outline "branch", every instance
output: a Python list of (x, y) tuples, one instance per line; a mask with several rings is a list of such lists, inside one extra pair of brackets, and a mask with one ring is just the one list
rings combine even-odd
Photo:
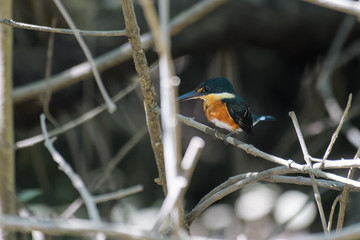
[[(348, 198), (349, 192), (349, 186), (347, 185), (346, 184), (342, 192), (339, 197), (339, 204), (340, 202), (339, 210), (337, 226), (337, 230), (342, 229), (345, 215), (346, 206)], [(354, 176), (356, 168), (350, 168), (347, 176), (351, 180)], [(357, 152), (354, 157), (354, 159), (359, 159), (360, 157), (360, 147), (357, 151)]]
[(58, 164), (60, 169), (68, 176), (71, 181), (73, 185), (78, 191), (83, 199), (87, 208), (89, 216), (94, 222), (99, 223), (101, 222), (100, 216), (95, 204), (94, 199), (88, 191), (84, 183), (80, 177), (75, 173), (71, 167), (54, 147), (52, 142), (49, 138), (46, 126), (45, 120), (45, 116), (42, 114), (40, 117), (41, 123), (41, 127), (44, 135), (45, 143), (44, 143), (49, 152), (52, 156), (53, 160)]
[(122, 6), (128, 38), (131, 46), (135, 68), (139, 78), (143, 97), (147, 123), (148, 128), (151, 140), (152, 147), (154, 152), (159, 175), (159, 183), (162, 187), (164, 192), (166, 192), (166, 186), (165, 171), (162, 139), (159, 118), (158, 114), (152, 111), (157, 105), (155, 100), (156, 94), (151, 81), (149, 73), (149, 68), (140, 37), (140, 34), (136, 19), (132, 1), (130, 0), (122, 0)]
[[(106, 104), (101, 104), (101, 105), (85, 113), (79, 117), (69, 122), (68, 122), (57, 128), (48, 132), (49, 138), (66, 132), (92, 119), (100, 114), (106, 110), (107, 108)], [(43, 134), (39, 134), (30, 138), (18, 141), (15, 145), (16, 149), (19, 149), (29, 147), (41, 142), (45, 139)], [(112, 101), (117, 102), (119, 101), (132, 91), (135, 90), (139, 83), (138, 81), (134, 81), (125, 88), (112, 97)]]
[(98, 223), (92, 221), (80, 219), (59, 219), (51, 220), (32, 217), (22, 218), (17, 216), (7, 215), (2, 215), (0, 218), (0, 225), (10, 232), (22, 232), (27, 233), (35, 230), (40, 231), (48, 235), (55, 235), (91, 236), (100, 232), (105, 234), (107, 236), (122, 239), (141, 239), (150, 240), (167, 239), (149, 231), (144, 231), (132, 226), (106, 223), (102, 222)]
[(356, 2), (349, 0), (303, 0), (303, 1), (326, 8), (345, 13), (357, 16), (358, 18), (360, 14), (360, 7)]
[[(73, 30), (71, 29), (56, 28), (52, 27), (42, 26), (24, 23), (18, 22), (11, 19), (10, 20), (6, 19), (0, 19), (0, 23), (16, 28), (31, 30), (45, 32), (56, 33), (65, 34), (69, 34), (73, 35), (75, 34)], [(96, 31), (82, 30), (78, 30), (79, 34), (83, 36), (100, 37), (107, 37), (122, 36), (126, 36), (126, 34), (125, 30), (103, 31)]]
[(73, 31), (74, 35), (85, 55), (88, 62), (89, 62), (92, 72), (102, 96), (104, 99), (107, 106), (109, 112), (112, 113), (116, 110), (116, 106), (109, 96), (101, 79), (100, 75), (93, 57), (91, 53), (75, 24), (66, 9), (61, 2), (61, 0), (53, 0), (55, 4), (65, 19), (67, 23)]
[(321, 167), (325, 165), (324, 164), (328, 157), (337, 138), (340, 131), (347, 116), (351, 105), (352, 98), (352, 94), (349, 94), (348, 100), (347, 104), (337, 128), (333, 134), (331, 140), (325, 153), (321, 163)]
[[(135, 133), (127, 143), (122, 146), (115, 155), (106, 165), (99, 175), (94, 178), (89, 185), (89, 188), (92, 193), (102, 187), (104, 183), (108, 178), (111, 172), (129, 152), (144, 136), (147, 132), (147, 128), (144, 127)], [(73, 215), (81, 206), (83, 202), (80, 197), (71, 203), (61, 215), (61, 216), (67, 218)]]
[(230, 179), (219, 186), (213, 190), (201, 199), (199, 203), (191, 210), (191, 212), (186, 215), (185, 221), (187, 225), (190, 225), (195, 218), (203, 211), (212, 204), (233, 192), (251, 183), (257, 182), (266, 178), (272, 175), (277, 175), (282, 174), (293, 173), (297, 171), (286, 167), (277, 167), (270, 169), (266, 170), (259, 173), (248, 173), (244, 176), (245, 175), (239, 175), (239, 181), (233, 180), (235, 179)]
[(141, 185), (135, 185), (135, 186), (127, 188), (128, 189), (121, 189), (117, 191), (100, 195), (96, 196), (94, 196), (94, 200), (97, 204), (110, 201), (113, 200), (118, 200), (126, 197), (140, 192), (143, 191), (143, 186)]
[[(315, 201), (316, 201), (321, 220), (323, 229), (324, 233), (328, 233), (325, 214), (323, 208), (321, 199), (321, 195), (318, 188), (314, 174), (310, 173), (310, 177), (312, 181), (312, 185), (314, 193)], [(312, 166), (309, 153), (308, 152), (301, 130), (296, 116), (294, 112), (289, 112), (289, 114), (292, 120), (299, 140), (306, 164), (309, 168), (312, 168)]]
[[(336, 175), (336, 174), (325, 172), (317, 168), (310, 168), (305, 165), (299, 164), (290, 159), (288, 160), (266, 153), (254, 147), (253, 145), (247, 144), (237, 139), (230, 137), (224, 139), (225, 135), (219, 131), (216, 131), (215, 137), (222, 140), (227, 142), (232, 145), (240, 149), (253, 156), (263, 158), (263, 159), (274, 163), (280, 165), (290, 168), (298, 170), (299, 173), (313, 173), (317, 177), (323, 178), (339, 182), (345, 184), (349, 184), (355, 187), (360, 187), (360, 182)], [(196, 121), (192, 118), (186, 117), (179, 114), (178, 113), (177, 117), (179, 121), (186, 125), (190, 126), (203, 132), (213, 137), (213, 129), (210, 127)], [(157, 108), (153, 111), (160, 112), (159, 108)]]
[[(208, 13), (227, 1), (228, 0), (203, 0), (176, 16), (170, 23), (170, 30), (171, 35), (175, 35), (182, 31), (182, 30), (195, 22)], [(53, 92), (60, 90), (85, 79), (91, 76), (91, 67), (88, 62), (84, 62), (79, 64), (53, 76), (49, 81)], [(132, 54), (132, 50), (129, 43), (126, 43), (118, 48), (108, 52), (94, 59), (97, 68), (100, 72), (122, 63), (131, 58)], [(13, 99), (14, 103), (18, 103), (35, 98), (45, 91), (47, 87), (45, 79), (44, 79), (16, 88), (13, 92)], [(154, 41), (150, 33), (144, 33), (141, 37), (142, 46), (145, 51), (153, 47)]]
[[(182, 200), (189, 185), (194, 169), (202, 151), (205, 145), (204, 140), (198, 137), (193, 137), (191, 140), (183, 159), (183, 160), (180, 166), (182, 171), (181, 175), (177, 176), (174, 180), (173, 188), (172, 192), (167, 195), (164, 201), (158, 214), (158, 216), (153, 228), (154, 231), (159, 231), (161, 227), (165, 222), (167, 217), (171, 212), (176, 204)], [(188, 226), (187, 222), (185, 219), (185, 225)]]
[[(266, 182), (279, 183), (293, 184), (307, 186), (312, 186), (312, 182), (310, 178), (308, 178), (300, 176), (276, 176), (275, 175), (262, 180)], [(332, 190), (342, 191), (343, 187), (344, 188), (345, 184), (333, 181), (326, 180), (320, 179), (316, 179), (317, 185), (320, 187)], [(355, 192), (360, 192), (360, 188), (358, 187), (350, 186), (350, 191)]]

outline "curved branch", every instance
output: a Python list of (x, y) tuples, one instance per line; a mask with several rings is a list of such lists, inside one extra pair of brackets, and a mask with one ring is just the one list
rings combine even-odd
[[(74, 31), (70, 29), (56, 28), (52, 27), (42, 26), (24, 23), (18, 22), (11, 19), (10, 20), (6, 19), (0, 19), (0, 23), (16, 28), (18, 28), (37, 31), (64, 34), (69, 34), (73, 35)], [(107, 37), (122, 36), (126, 36), (126, 34), (125, 30), (102, 31), (101, 31), (79, 30), (79, 34), (83, 36), (100, 37)]]

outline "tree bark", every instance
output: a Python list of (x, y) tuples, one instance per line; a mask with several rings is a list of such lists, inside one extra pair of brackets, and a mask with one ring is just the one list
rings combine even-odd
[[(14, 214), (16, 206), (15, 201), (15, 188), (14, 165), (14, 143), (13, 120), (12, 86), (12, 28), (4, 25), (0, 25), (0, 215), (5, 214)], [(0, 0), (0, 18), (12, 19), (12, 0)], [(15, 235), (2, 233), (0, 228), (0, 237), (4, 236), (7, 239), (15, 239)]]

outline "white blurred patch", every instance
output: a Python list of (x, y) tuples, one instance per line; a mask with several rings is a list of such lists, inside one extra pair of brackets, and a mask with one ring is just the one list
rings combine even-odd
[(114, 222), (131, 224), (143, 230), (151, 230), (155, 222), (155, 220), (160, 209), (155, 207), (151, 208), (136, 209), (136, 207), (129, 203), (125, 203), (127, 204), (118, 204), (113, 207), (111, 213), (111, 220)]
[(274, 207), (275, 203), (280, 191), (275, 185), (269, 184), (255, 184), (246, 188), (241, 191), (241, 195), (238, 199), (235, 204), (235, 208), (237, 216), (242, 219), (248, 221), (254, 221), (259, 219), (270, 213)]
[(227, 204), (217, 204), (210, 207), (206, 210), (204, 212), (201, 216), (200, 220), (203, 226), (209, 230), (218, 230), (223, 229), (231, 225), (235, 218), (234, 210), (232, 206)]
[(312, 201), (308, 201), (308, 195), (296, 190), (291, 190), (282, 194), (279, 198), (275, 206), (274, 213), (274, 218), (278, 224), (282, 224), (288, 221), (291, 221), (286, 225), (286, 229), (291, 230), (300, 230), (308, 227), (314, 220), (317, 214), (317, 209), (315, 203)]

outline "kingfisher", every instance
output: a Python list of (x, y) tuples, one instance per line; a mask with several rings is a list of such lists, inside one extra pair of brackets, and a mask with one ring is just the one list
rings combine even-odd
[[(208, 121), (212, 123), (218, 128), (227, 129), (230, 133), (225, 136), (224, 143), (228, 137), (235, 133), (238, 133), (243, 131), (248, 134), (252, 134), (252, 127), (260, 121), (271, 121), (277, 119), (272, 116), (253, 114), (250, 110), (250, 108), (242, 98), (236, 94), (234, 88), (228, 79), (221, 77), (215, 77), (202, 82), (196, 87), (196, 89), (177, 98), (180, 101), (185, 101), (193, 99), (203, 99), (203, 111)], [(214, 137), (215, 135), (216, 128), (214, 130)]]

